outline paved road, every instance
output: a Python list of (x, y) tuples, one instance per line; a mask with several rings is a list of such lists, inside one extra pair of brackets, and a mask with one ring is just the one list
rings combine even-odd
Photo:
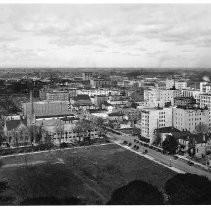
[[(131, 143), (132, 144), (130, 148), (133, 148), (134, 145), (138, 145), (139, 146), (139, 150), (136, 150), (141, 154), (145, 149), (149, 150), (147, 154), (159, 162), (164, 164), (168, 166), (174, 167), (178, 169), (187, 173), (190, 173), (199, 175), (203, 175), (207, 177), (211, 180), (211, 173), (209, 172), (193, 166), (190, 166), (186, 163), (185, 162), (178, 159), (175, 160), (172, 156), (168, 155), (165, 155), (161, 153), (147, 147), (142, 146), (134, 143), (134, 139), (137, 139), (137, 136), (136, 138), (131, 136), (120, 136), (109, 132), (108, 134), (111, 139), (115, 142), (119, 144), (123, 142), (125, 140)], [(127, 148), (127, 147), (128, 146), (124, 147)]]

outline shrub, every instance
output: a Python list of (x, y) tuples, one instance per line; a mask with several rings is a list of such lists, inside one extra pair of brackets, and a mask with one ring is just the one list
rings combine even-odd
[(68, 146), (68, 144), (64, 142), (60, 144), (60, 148), (67, 148)]

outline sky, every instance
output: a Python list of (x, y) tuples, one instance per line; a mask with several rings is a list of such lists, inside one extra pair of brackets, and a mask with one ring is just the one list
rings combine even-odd
[(0, 4), (0, 67), (95, 67), (133, 67), (137, 68), (141, 67), (170, 68), (180, 67), (184, 68), (211, 67), (211, 5), (183, 4), (178, 5), (174, 4), (106, 4), (102, 5), (91, 4), (87, 5), (83, 4), (75, 5), (77, 4), (24, 4), (12, 5)]

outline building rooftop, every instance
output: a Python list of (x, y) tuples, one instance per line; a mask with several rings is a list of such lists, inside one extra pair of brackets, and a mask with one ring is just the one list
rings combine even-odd
[(114, 106), (106, 101), (103, 103), (103, 105), (108, 106)]
[(194, 97), (184, 97), (178, 96), (180, 97), (176, 97), (173, 99), (182, 100), (188, 99), (195, 100)]
[(26, 126), (27, 124), (27, 120), (26, 119), (23, 119), (19, 120), (10, 120), (5, 122), (6, 124), (7, 130), (9, 131), (15, 129), (22, 123)]
[(78, 95), (74, 97), (73, 96), (73, 100), (77, 101), (82, 100), (90, 100), (90, 99), (89, 95), (84, 95), (86, 94), (82, 95), (84, 94), (80, 94)]
[(194, 111), (200, 110), (201, 111), (208, 110), (208, 108), (206, 107), (203, 108), (198, 106), (197, 104), (197, 107), (194, 103), (194, 105), (184, 105), (186, 106), (182, 105), (177, 105), (176, 109), (177, 107), (178, 109), (191, 110), (196, 110)]
[(125, 115), (119, 112), (116, 112), (108, 114), (108, 116), (112, 117), (113, 116), (123, 116)]
[(60, 115), (56, 114), (50, 114), (48, 115), (44, 115), (40, 116), (42, 115), (38, 116), (34, 116), (37, 118), (35, 119), (49, 118), (54, 118), (65, 117), (69, 116), (67, 117), (72, 117), (75, 115), (71, 114), (58, 114)]
[(69, 117), (65, 116), (65, 117), (60, 119), (63, 121), (68, 121), (79, 120), (79, 118), (74, 116), (73, 117)]
[(175, 132), (179, 132), (181, 131), (171, 126), (169, 127), (164, 127), (156, 129), (157, 132), (162, 133), (168, 133)]

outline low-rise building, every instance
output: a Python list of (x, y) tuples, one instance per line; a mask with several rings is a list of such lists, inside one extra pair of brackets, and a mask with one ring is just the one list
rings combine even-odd
[(31, 102), (25, 103), (23, 103), (23, 114), (26, 118), (27, 117), (31, 116), (32, 110), (33, 109), (35, 117), (36, 116), (43, 116), (60, 115), (66, 115), (70, 114), (70, 111), (68, 109), (69, 101), (40, 101), (38, 102), (33, 102), (33, 105)]
[(114, 121), (112, 120), (118, 121), (119, 121), (119, 122), (124, 120), (125, 119), (125, 115), (123, 113), (119, 112), (115, 112), (113, 113), (109, 113), (108, 115), (108, 119)]

